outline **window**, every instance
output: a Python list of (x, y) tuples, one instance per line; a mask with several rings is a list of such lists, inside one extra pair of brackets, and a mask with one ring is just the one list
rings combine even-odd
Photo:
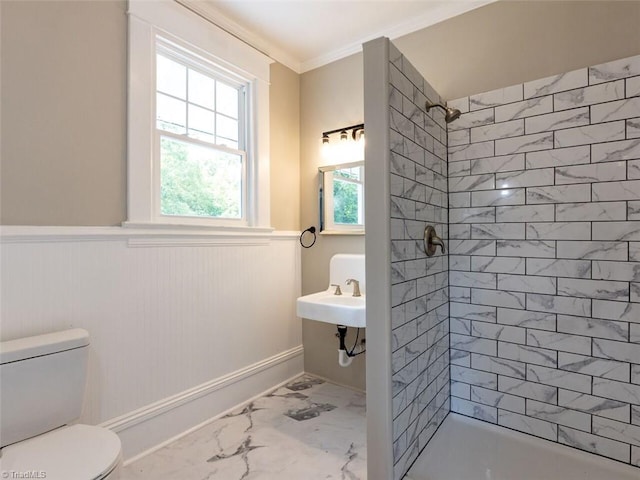
[(127, 225), (185, 225), (230, 228), (269, 228), (268, 98), (269, 58), (175, 2), (152, 2), (131, 0), (129, 6), (128, 220)]
[(181, 50), (158, 38), (156, 52), (156, 141), (159, 146), (160, 172), (160, 215), (244, 220), (246, 211), (246, 179), (245, 96), (246, 84), (217, 71), (214, 66), (197, 61)]

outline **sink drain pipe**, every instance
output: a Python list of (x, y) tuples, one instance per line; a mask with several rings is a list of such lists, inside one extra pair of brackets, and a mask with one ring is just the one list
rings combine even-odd
[(343, 349), (339, 349), (338, 352), (338, 362), (341, 367), (346, 367), (350, 366), (353, 360), (353, 357), (350, 357), (348, 352), (347, 351)]
[[(350, 366), (352, 362), (354, 357), (365, 352), (366, 351), (362, 345), (358, 346), (357, 344), (359, 333), (359, 329), (356, 337), (356, 341), (350, 352), (347, 348), (345, 344), (345, 340), (347, 332), (347, 327), (342, 325), (337, 325), (338, 332), (336, 336), (338, 336), (339, 340), (338, 358), (338, 362), (341, 367), (346, 367)], [(356, 349), (358, 350), (356, 353)]]

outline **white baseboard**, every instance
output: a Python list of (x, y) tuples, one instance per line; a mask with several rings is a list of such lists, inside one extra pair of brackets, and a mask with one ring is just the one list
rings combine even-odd
[(276, 385), (270, 387), (264, 391), (247, 400), (216, 415), (195, 426), (176, 435), (134, 456), (129, 458), (123, 462), (123, 467), (133, 463), (138, 460), (176, 441), (232, 412), (240, 409), (259, 398), (289, 383), (300, 376), (300, 373), (297, 373)]
[(127, 464), (149, 453), (223, 415), (229, 411), (303, 373), (303, 347), (301, 345), (231, 373), (105, 422), (100, 425), (117, 433), (122, 441), (124, 459)]

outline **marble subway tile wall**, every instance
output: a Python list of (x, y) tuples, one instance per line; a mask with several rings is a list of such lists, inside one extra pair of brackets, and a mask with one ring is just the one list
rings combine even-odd
[(640, 467), (640, 55), (449, 102), (464, 112), (460, 119), (449, 125), (449, 152), (451, 410)]
[(426, 100), (440, 101), (440, 97), (398, 50), (390, 43), (390, 96), (389, 101), (391, 162), (390, 166), (391, 208), (392, 334), (394, 477), (400, 480), (430, 439), (449, 411), (449, 317), (448, 294), (448, 256), (439, 252), (428, 259), (423, 246), (423, 234), (426, 225), (432, 224), (443, 239), (447, 239), (447, 174), (446, 155), (447, 133), (442, 110), (434, 109), (427, 113), (425, 109)]

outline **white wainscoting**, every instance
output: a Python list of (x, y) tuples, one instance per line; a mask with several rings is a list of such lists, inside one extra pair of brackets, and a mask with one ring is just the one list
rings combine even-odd
[(3, 227), (0, 237), (1, 281), (0, 289), (1, 339), (5, 340), (75, 327), (87, 328), (91, 336), (89, 376), (82, 422), (110, 426), (122, 436), (126, 458), (137, 454), (237, 405), (303, 371), (301, 324), (295, 313), (295, 298), (300, 295), (300, 251), (296, 232), (220, 235), (194, 231), (187, 235), (166, 231), (134, 230), (118, 227)]

